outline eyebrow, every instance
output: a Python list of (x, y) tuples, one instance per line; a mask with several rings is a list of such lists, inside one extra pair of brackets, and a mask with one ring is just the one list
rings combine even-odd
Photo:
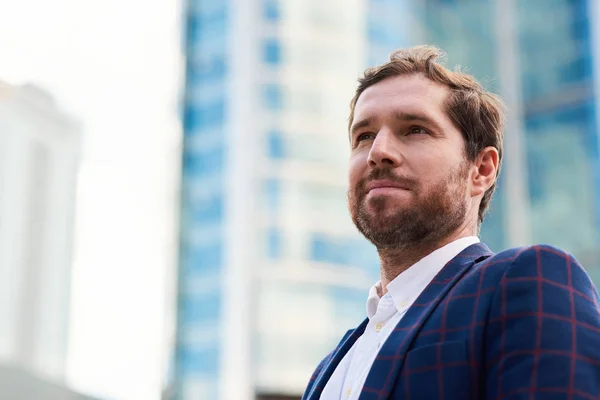
[[(398, 120), (405, 122), (422, 122), (430, 125), (437, 130), (441, 130), (440, 126), (436, 122), (422, 114), (411, 113), (409, 112), (397, 111), (395, 115)], [(357, 131), (361, 129), (369, 126), (373, 122), (373, 118), (366, 118), (352, 125), (349, 136), (352, 137), (356, 134)]]
[(423, 115), (419, 114), (398, 111), (396, 114), (396, 118), (401, 121), (405, 122), (409, 122), (413, 121), (422, 122), (431, 125), (436, 129), (440, 129), (439, 125), (431, 119)]
[(359, 129), (367, 127), (372, 123), (373, 119), (371, 118), (366, 118), (352, 125), (350, 132), (350, 136), (354, 136)]

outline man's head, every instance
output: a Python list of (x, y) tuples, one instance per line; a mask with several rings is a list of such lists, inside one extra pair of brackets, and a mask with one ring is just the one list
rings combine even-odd
[(422, 46), (393, 52), (388, 63), (365, 71), (352, 100), (349, 124), (351, 151), (349, 170), (349, 206), (352, 218), (360, 231), (379, 248), (401, 248), (429, 243), (434, 244), (460, 230), (476, 230), (483, 220), (494, 190), (502, 159), (502, 144), (504, 121), (504, 108), (500, 98), (485, 90), (473, 77), (458, 71), (450, 71), (437, 61), (444, 54), (435, 47)]

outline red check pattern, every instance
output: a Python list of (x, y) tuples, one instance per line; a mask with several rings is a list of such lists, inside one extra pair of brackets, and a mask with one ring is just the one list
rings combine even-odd
[[(484, 245), (478, 244), (469, 247), (446, 265), (420, 296), (400, 322), (382, 348), (373, 364), (359, 400), (401, 399), (405, 400), (426, 399), (600, 399), (600, 312), (598, 295), (589, 277), (572, 256), (551, 246), (537, 246), (510, 250), (494, 255)], [(310, 382), (303, 399), (318, 400), (325, 384), (342, 358), (364, 331), (366, 321), (355, 330), (348, 333), (336, 350), (320, 364)]]

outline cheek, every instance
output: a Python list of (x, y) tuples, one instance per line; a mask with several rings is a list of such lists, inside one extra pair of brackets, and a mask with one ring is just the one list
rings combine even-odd
[(438, 185), (442, 182), (446, 182), (455, 174), (459, 172), (455, 167), (455, 163), (444, 157), (423, 157), (414, 169), (412, 170), (417, 172), (417, 178), (424, 187), (430, 187)]
[(357, 154), (352, 154), (350, 157), (348, 167), (348, 182), (350, 188), (354, 188), (358, 183), (364, 176), (368, 165), (367, 162), (368, 156), (361, 153)]

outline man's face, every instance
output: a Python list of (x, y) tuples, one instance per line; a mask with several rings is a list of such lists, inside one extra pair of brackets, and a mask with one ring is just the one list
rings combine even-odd
[(351, 153), (349, 165), (349, 185), (348, 196), (350, 213), (355, 224), (361, 233), (380, 249), (401, 249), (427, 244), (433, 244), (455, 231), (465, 222), (467, 211), (469, 169), (471, 165), (465, 158), (465, 144), (461, 133), (454, 125), (444, 109), (444, 104), (449, 93), (449, 89), (420, 75), (409, 75), (389, 78), (366, 89), (357, 100), (351, 128)]

